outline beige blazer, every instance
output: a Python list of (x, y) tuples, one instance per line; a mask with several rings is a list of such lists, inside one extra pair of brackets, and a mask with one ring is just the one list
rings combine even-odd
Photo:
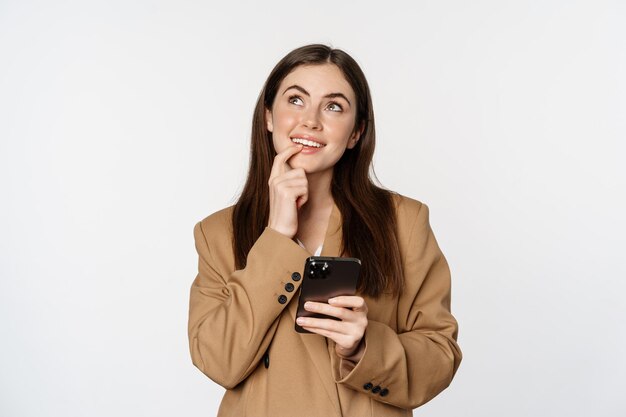
[[(430, 228), (428, 207), (416, 200), (397, 194), (394, 199), (398, 216), (398, 235), (406, 286), (399, 298), (385, 293), (378, 299), (364, 297), (369, 309), (363, 358), (356, 364), (339, 358), (334, 351), (334, 342), (318, 334), (299, 334), (293, 329), (304, 262), (311, 254), (291, 239), (267, 226), (251, 249), (244, 269), (235, 270), (231, 239), (231, 223), (232, 206), (214, 213), (194, 226), (195, 243), (199, 258), (198, 273), (191, 287), (188, 331), (192, 363), (212, 380), (227, 389), (220, 405), (218, 416), (291, 417), (324, 416), (412, 416), (411, 410), (430, 400), (449, 385), (460, 363), (462, 355), (457, 343), (457, 323), (450, 310), (450, 270)], [(339, 256), (342, 232), (341, 212), (334, 205), (323, 245), (322, 256)]]

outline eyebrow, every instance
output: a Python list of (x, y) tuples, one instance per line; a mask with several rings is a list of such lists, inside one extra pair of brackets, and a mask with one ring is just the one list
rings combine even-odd
[[(343, 98), (351, 107), (351, 103), (348, 99), (343, 93), (337, 92), (335, 93), (330, 93), (324, 96), (324, 98), (336, 98), (338, 97)], [(292, 89), (295, 89), (310, 97), (310, 94), (302, 87), (298, 85), (291, 85), (284, 90), (282, 94), (283, 96), (288, 90)]]

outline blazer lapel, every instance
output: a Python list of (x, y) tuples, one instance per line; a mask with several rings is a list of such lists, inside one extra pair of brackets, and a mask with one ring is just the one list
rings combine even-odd
[(342, 216), (337, 205), (333, 201), (333, 208), (331, 212), (327, 229), (322, 249), (321, 256), (326, 256), (339, 257), (342, 235)]
[[(321, 377), (322, 381), (329, 381), (334, 383), (323, 385), (332, 403), (336, 409), (338, 415), (341, 415), (341, 411), (337, 389), (332, 372), (329, 354), (334, 354), (334, 352), (329, 352), (329, 348), (325, 337), (317, 334), (304, 334), (298, 333)], [(342, 234), (342, 221), (341, 214), (334, 201), (324, 241), (321, 256), (339, 257)], [(295, 322), (297, 308), (297, 301), (295, 296), (289, 306), (290, 314)]]

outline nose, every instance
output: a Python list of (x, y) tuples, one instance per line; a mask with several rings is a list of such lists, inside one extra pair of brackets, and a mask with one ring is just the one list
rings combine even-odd
[(303, 114), (302, 118), (302, 122), (303, 126), (313, 130), (317, 130), (321, 129), (321, 125), (318, 110), (315, 106), (310, 106), (308, 110)]

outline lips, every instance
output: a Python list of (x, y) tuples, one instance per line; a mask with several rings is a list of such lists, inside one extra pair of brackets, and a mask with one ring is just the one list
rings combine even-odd
[(306, 146), (316, 148), (320, 148), (326, 146), (326, 145), (315, 138), (312, 137), (307, 135), (294, 135), (291, 139), (292, 142), (305, 145)]

